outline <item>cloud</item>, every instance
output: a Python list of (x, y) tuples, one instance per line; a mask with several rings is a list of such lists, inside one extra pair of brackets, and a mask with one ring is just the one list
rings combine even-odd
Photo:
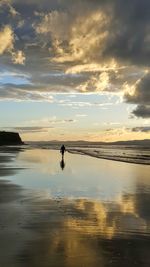
[(20, 133), (37, 133), (42, 132), (40, 133), (44, 132), (48, 132), (48, 129), (54, 128), (49, 126), (50, 127), (45, 126), (47, 127), (33, 126), (25, 126), (23, 127), (5, 127), (5, 129), (13, 130), (14, 131), (18, 131)]
[(149, 126), (146, 126), (142, 127), (136, 127), (132, 128), (132, 131), (135, 132), (143, 132), (147, 133), (150, 132), (150, 127)]
[(64, 106), (76, 108), (93, 107), (98, 107), (103, 109), (107, 109), (110, 106), (114, 104), (110, 102), (103, 103), (95, 102), (79, 101), (72, 101), (64, 100), (62, 101), (57, 102), (60, 104), (58, 105)]
[[(53, 96), (51, 94), (44, 92), (45, 93), (38, 91), (38, 88), (32, 88), (32, 85), (18, 85), (13, 86), (10, 84), (5, 84), (5, 86), (1, 86), (1, 83), (0, 86), (0, 100), (11, 101), (9, 100), (16, 101), (25, 101), (48, 102), (52, 103), (54, 100)], [(31, 87), (31, 91), (30, 89)]]
[(49, 122), (53, 124), (59, 124), (70, 123), (74, 123), (77, 121), (74, 119), (59, 119), (53, 118), (55, 119), (49, 119)]
[[(5, 71), (9, 68), (12, 72), (21, 71), (26, 75), (30, 74), (29, 84), (24, 88), (11, 84), (11, 86), (1, 86), (0, 93), (1, 99), (21, 99), (39, 101), (46, 101), (49, 97), (51, 92), (60, 93), (77, 93), (75, 92), (86, 93), (93, 92), (101, 94), (105, 92), (110, 93), (122, 92), (126, 89), (124, 100), (128, 103), (138, 105), (134, 113), (138, 115), (137, 110), (144, 108), (149, 111), (149, 79), (148, 74), (144, 75), (145, 71), (149, 68), (150, 48), (150, 36), (149, 32), (150, 18), (149, 13), (150, 5), (150, 1), (146, 0), (126, 0), (106, 0), (87, 0), (83, 1), (55, 0), (50, 1), (28, 0), (24, 2), (18, 0), (8, 1), (1, 1), (1, 8), (0, 13), (2, 20), (0, 27), (0, 53), (1, 59), (0, 72)], [(133, 94), (129, 94), (129, 90), (133, 90)], [(11, 56), (11, 63), (9, 56)]]
[(51, 42), (51, 48), (54, 54), (54, 58), (52, 60), (59, 63), (70, 62), (82, 61), (87, 62), (93, 58), (93, 51), (99, 49), (99, 53), (102, 48), (104, 40), (108, 34), (106, 30), (102, 31), (105, 27), (107, 19), (104, 13), (99, 11), (85, 12), (85, 15), (82, 14), (81, 16), (73, 15), (73, 11), (77, 14), (77, 10), (70, 10), (72, 12), (53, 11), (49, 13), (44, 15), (42, 13), (42, 18), (40, 23), (35, 26), (36, 32), (40, 34), (48, 35)]
[(148, 13), (150, 6), (150, 2), (147, 0), (139, 1), (141, 0), (133, 0), (132, 2), (128, 0), (126, 2), (122, 0), (115, 1), (107, 1), (111, 7), (113, 15), (112, 16), (110, 31), (109, 38), (106, 45), (105, 50), (105, 55), (111, 56), (112, 55), (119, 60), (128, 62), (137, 65), (137, 64), (142, 65), (149, 65), (148, 58), (150, 53), (150, 49), (148, 48), (149, 40), (149, 25), (150, 19)]
[(62, 124), (69, 123), (74, 123), (78, 120), (71, 118), (58, 118), (55, 116), (53, 117), (48, 117), (42, 118), (38, 120), (33, 120), (27, 121), (26, 120), (25, 125), (29, 125), (31, 126), (26, 126), (19, 128), (21, 129), (28, 130), (28, 127), (33, 129), (37, 129), (37, 125), (41, 125), (39, 126), (45, 129), (48, 128), (54, 128), (55, 123), (57, 126)]
[(3, 27), (0, 32), (0, 55), (4, 54), (6, 52), (10, 53), (12, 57), (12, 62), (15, 64), (24, 64), (25, 62), (25, 54), (20, 50), (16, 51), (14, 47), (15, 40), (15, 36), (14, 32), (11, 27), (10, 25), (7, 25)]
[(24, 53), (22, 53), (24, 52), (20, 50), (16, 52), (13, 52), (12, 55), (12, 60), (14, 64), (20, 64), (24, 65), (25, 64), (25, 60), (26, 58)]
[(135, 110), (132, 111), (132, 114), (137, 117), (146, 118), (150, 118), (150, 105), (138, 105)]
[(76, 117), (82, 118), (87, 117), (87, 114), (76, 114)]
[(150, 117), (150, 74), (149, 72), (140, 79), (131, 87), (127, 87), (127, 91), (124, 95), (126, 102), (134, 104), (137, 104), (137, 106), (135, 110), (133, 110), (132, 114), (138, 117), (141, 117), (146, 118)]
[[(122, 140), (140, 140), (148, 138), (148, 135), (150, 131), (150, 127), (149, 126), (145, 126), (137, 127), (139, 126), (133, 127), (127, 127), (123, 126), (121, 127), (118, 125), (117, 124), (114, 128), (114, 125), (109, 125), (111, 126), (108, 128), (104, 128), (103, 131), (99, 132), (99, 137), (101, 136), (105, 141), (109, 140), (107, 141), (113, 140), (111, 141)], [(95, 135), (98, 139), (98, 137), (97, 133), (94, 132)], [(113, 126), (113, 128), (111, 127), (112, 126)]]
[(89, 92), (96, 91), (94, 92), (103, 91), (109, 91), (109, 89), (111, 86), (109, 76), (107, 72), (102, 72), (102, 73), (95, 76), (92, 76), (89, 80), (82, 84), (82, 83), (79, 85), (77, 89), (81, 92)]
[(7, 52), (11, 52), (13, 50), (14, 46), (14, 33), (10, 25), (7, 25), (3, 27), (0, 32), (0, 55), (2, 55), (5, 51)]
[(148, 72), (145, 76), (138, 80), (131, 88), (131, 92), (125, 92), (125, 98), (128, 103), (139, 104), (149, 104), (150, 106), (150, 73)]
[(1, 0), (0, 5), (1, 10), (2, 8), (8, 10), (8, 12), (11, 16), (15, 17), (15, 16), (19, 15), (19, 14), (11, 4), (11, 0)]
[(117, 126), (122, 124), (119, 122), (104, 122), (104, 125), (107, 126)]
[[(102, 62), (108, 59), (114, 58), (118, 61), (134, 64), (148, 64), (148, 57), (150, 52), (149, 47), (149, 22), (150, 20), (148, 14), (145, 10), (149, 10), (150, 6), (149, 2), (146, 0), (142, 1), (138, 0), (130, 2), (129, 0), (125, 4), (123, 0), (112, 1), (112, 0), (104, 1), (101, 0), (97, 1), (76, 1), (76, 4), (69, 3), (68, 1), (63, 1), (56, 10), (51, 9), (51, 12), (43, 12), (39, 13), (40, 22), (34, 24), (36, 30), (38, 34), (45, 36), (45, 40), (49, 44), (51, 55), (54, 53), (53, 61), (56, 61), (61, 63), (70, 62), (77, 64), (81, 61), (83, 63), (92, 62)], [(138, 25), (138, 31), (136, 30)]]
[[(62, 1), (62, 9), (60, 4), (58, 9), (52, 10), (49, 12), (39, 14), (40, 22), (34, 25), (38, 34), (43, 34), (54, 54), (53, 60), (61, 63), (68, 62), (72, 62), (77, 63), (82, 60), (82, 64), (93, 61), (99, 62), (105, 61), (109, 58), (115, 58), (119, 61), (125, 61), (134, 64), (148, 64), (148, 57), (150, 52), (149, 47), (149, 22), (150, 20), (148, 14), (145, 10), (149, 10), (150, 6), (149, 2), (146, 0), (142, 1), (138, 0), (130, 2), (129, 0), (125, 4), (123, 0), (112, 1), (112, 0), (104, 1), (101, 0), (97, 1), (84, 1), (83, 3), (80, 1), (76, 1), (76, 4), (68, 3), (68, 1)], [(67, 6), (63, 6), (64, 2)], [(138, 31), (136, 30), (138, 25)]]
[(81, 64), (81, 65), (79, 64), (74, 66), (68, 67), (68, 69), (66, 71), (67, 75), (69, 73), (75, 74), (76, 73), (84, 73), (89, 72), (87, 73), (94, 72), (103, 72), (111, 70), (115, 70), (115, 71), (119, 69), (120, 69), (120, 67), (114, 59), (111, 59), (111, 60), (102, 64), (103, 63), (89, 63)]

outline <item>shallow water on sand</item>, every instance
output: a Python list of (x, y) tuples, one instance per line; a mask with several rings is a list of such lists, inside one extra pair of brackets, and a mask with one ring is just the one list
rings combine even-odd
[(0, 266), (7, 267), (34, 266), (39, 267), (58, 266), (77, 267), (84, 266), (88, 267), (111, 266), (117, 267), (124, 266), (150, 266), (149, 248), (150, 244), (150, 166), (131, 164), (94, 158), (66, 153), (63, 162), (58, 151), (54, 150), (30, 149), (20, 150), (16, 150), (0, 153), (0, 259)]

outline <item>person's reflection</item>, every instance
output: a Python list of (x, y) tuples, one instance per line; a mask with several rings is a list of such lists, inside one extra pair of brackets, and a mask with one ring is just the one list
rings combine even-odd
[(60, 166), (63, 171), (65, 167), (65, 165), (64, 158), (62, 156), (62, 160), (60, 162)]

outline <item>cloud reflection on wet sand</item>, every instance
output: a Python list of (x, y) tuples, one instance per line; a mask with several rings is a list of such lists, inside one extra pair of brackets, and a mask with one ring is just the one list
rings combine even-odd
[[(50, 266), (115, 266), (126, 266), (127, 262), (129, 266), (134, 266), (135, 262), (138, 264), (142, 263), (142, 266), (149, 266), (149, 245), (150, 221), (148, 217), (140, 215), (140, 203), (143, 199), (139, 200), (137, 205), (136, 196), (125, 195), (120, 202), (106, 203), (90, 200), (83, 199), (73, 200), (65, 199), (61, 200), (43, 199), (38, 196), (31, 195), (18, 199), (18, 189), (8, 183), (4, 185), (7, 199), (7, 191), (17, 198), (4, 205), (2, 200), (0, 206), (1, 213), (3, 220), (3, 228), (1, 222), (1, 235), (0, 244), (3, 248), (0, 253), (0, 261), (3, 266), (31, 266), (41, 266), (45, 267)], [(5, 242), (3, 247), (4, 237), (5, 235)], [(5, 226), (5, 232), (2, 231)], [(122, 264), (122, 258), (125, 263)]]

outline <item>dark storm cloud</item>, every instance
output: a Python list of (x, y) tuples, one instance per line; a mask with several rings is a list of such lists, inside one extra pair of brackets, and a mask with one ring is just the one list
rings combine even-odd
[(127, 93), (125, 95), (126, 102), (134, 104), (138, 104), (138, 105), (135, 110), (131, 113), (137, 117), (147, 118), (150, 117), (150, 73), (148, 73), (140, 80), (136, 83), (134, 88), (132, 89), (134, 90), (133, 94)]
[(129, 103), (137, 104), (141, 104), (142, 105), (146, 104), (150, 105), (150, 73), (147, 74), (140, 80), (136, 83), (134, 90), (134, 94), (128, 94), (130, 93), (125, 94), (126, 101)]
[(112, 14), (113, 12), (111, 23), (109, 39), (106, 45), (105, 54), (109, 56), (111, 55), (120, 59), (124, 61), (127, 61), (132, 63), (137, 64), (149, 65), (149, 61), (150, 51), (149, 47), (150, 41), (149, 37), (150, 9), (150, 0), (132, 0), (134, 1), (126, 0), (128, 1), (120, 0), (116, 0), (114, 1), (106, 1), (111, 2)]
[(150, 126), (146, 126), (144, 127), (136, 127), (132, 128), (132, 131), (135, 132), (143, 132), (147, 133), (150, 132)]
[(132, 111), (132, 114), (137, 117), (146, 118), (150, 118), (150, 105), (138, 105), (135, 110)]

